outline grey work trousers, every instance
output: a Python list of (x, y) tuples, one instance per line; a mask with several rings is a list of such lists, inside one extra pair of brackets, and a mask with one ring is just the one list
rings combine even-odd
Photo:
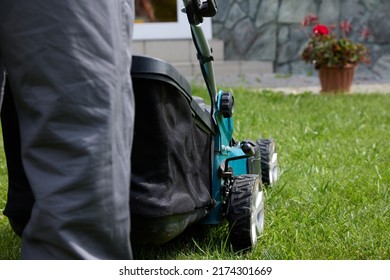
[[(133, 0), (0, 0), (0, 59), (4, 64), (7, 73), (20, 127), (20, 147), (23, 166), (35, 200), (29, 221), (22, 235), (21, 258), (26, 259), (131, 259), (129, 198), (131, 149), (134, 123), (134, 102), (130, 75), (131, 57), (131, 43), (134, 8)], [(7, 211), (12, 217), (12, 206)], [(12, 204), (18, 201), (7, 201)]]

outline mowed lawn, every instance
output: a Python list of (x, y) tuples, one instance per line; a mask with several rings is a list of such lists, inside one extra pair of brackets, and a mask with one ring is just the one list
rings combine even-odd
[[(243, 88), (233, 89), (236, 104), (234, 113), (235, 133), (236, 140), (267, 138), (275, 138), (277, 145), (281, 175), (280, 179), (273, 188), (266, 189), (266, 216), (265, 229), (255, 249), (246, 253), (233, 253), (228, 242), (228, 230), (226, 224), (210, 227), (202, 227), (190, 228), (186, 234), (168, 244), (157, 246), (134, 247), (135, 258), (142, 259), (267, 259), (298, 260), (315, 259), (325, 260), (332, 259), (390, 259), (390, 194), (390, 94), (314, 95), (310, 94), (294, 95), (286, 95), (269, 91), (253, 91)], [(19, 239), (13, 235), (4, 216), (0, 215), (0, 259), (15, 259), (19, 257)], [(0, 210), (4, 210), (7, 182), (5, 159), (1, 151), (0, 156)], [(194, 88), (194, 94), (204, 96), (204, 88)]]

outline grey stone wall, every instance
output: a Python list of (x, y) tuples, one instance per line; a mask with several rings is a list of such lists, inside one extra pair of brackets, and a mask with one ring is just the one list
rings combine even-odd
[(275, 72), (283, 73), (312, 74), (314, 70), (312, 66), (303, 62), (300, 56), (308, 38), (302, 28), (301, 23), (305, 16), (310, 13), (317, 15), (322, 24), (336, 24), (346, 19), (351, 21), (353, 29), (349, 37), (355, 41), (361, 41), (360, 34), (361, 29), (366, 27), (370, 30), (371, 34), (364, 42), (371, 51), (371, 62), (368, 66), (360, 64), (357, 71), (357, 77), (373, 79), (390, 78), (390, 0), (218, 0), (218, 13), (213, 19), (213, 37), (225, 41), (225, 58), (229, 60), (246, 60), (273, 61)]

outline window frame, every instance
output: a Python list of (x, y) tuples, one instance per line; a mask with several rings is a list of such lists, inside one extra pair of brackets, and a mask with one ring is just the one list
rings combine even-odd
[[(182, 0), (176, 0), (177, 6), (177, 22), (163, 22), (141, 23), (134, 23), (134, 31), (133, 38), (135, 41), (140, 40), (181, 39), (191, 38), (191, 34), (189, 24), (185, 13), (181, 12), (183, 5)], [(202, 24), (202, 28), (207, 39), (211, 39), (212, 37), (211, 18), (205, 18)]]

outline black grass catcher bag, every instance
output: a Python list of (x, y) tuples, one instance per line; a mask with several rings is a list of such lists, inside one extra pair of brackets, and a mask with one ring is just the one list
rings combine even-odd
[(136, 110), (135, 119), (135, 128), (132, 155), (132, 169), (130, 202), (132, 225), (132, 243), (163, 243), (178, 235), (190, 224), (198, 221), (204, 217), (212, 204), (211, 194), (212, 151), (212, 132), (209, 114), (192, 98), (190, 86), (181, 74), (171, 65), (161, 60), (149, 57), (134, 56), (131, 74), (133, 83)]

